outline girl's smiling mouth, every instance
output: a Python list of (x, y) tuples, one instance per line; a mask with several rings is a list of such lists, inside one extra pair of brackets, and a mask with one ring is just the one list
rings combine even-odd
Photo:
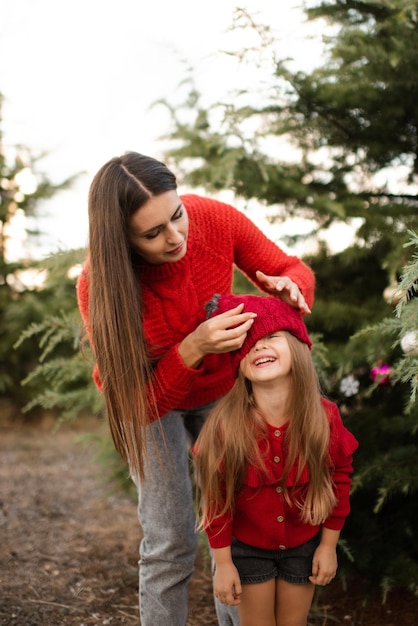
[(270, 363), (272, 363), (276, 361), (276, 358), (271, 356), (265, 356), (263, 357), (259, 357), (253, 361), (253, 363), (256, 367)]

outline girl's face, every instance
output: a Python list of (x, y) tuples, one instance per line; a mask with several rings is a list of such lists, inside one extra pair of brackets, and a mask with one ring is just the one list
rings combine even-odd
[(188, 215), (175, 190), (170, 190), (152, 198), (132, 215), (129, 224), (129, 239), (132, 246), (141, 257), (150, 264), (156, 265), (178, 261), (185, 256), (187, 248), (188, 226)]
[(291, 352), (285, 331), (278, 331), (262, 338), (252, 347), (250, 351), (242, 360), (240, 364), (240, 369), (244, 376), (253, 383), (261, 382), (269, 382), (289, 377), (291, 369)]

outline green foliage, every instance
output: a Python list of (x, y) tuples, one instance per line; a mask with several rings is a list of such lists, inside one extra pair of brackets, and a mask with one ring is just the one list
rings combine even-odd
[(43, 287), (38, 294), (38, 300), (44, 304), (42, 321), (30, 323), (21, 333), (13, 347), (19, 355), (28, 341), (33, 355), (38, 354), (36, 363), (22, 381), (22, 385), (30, 390), (30, 399), (22, 409), (27, 412), (39, 407), (58, 412), (60, 420), (73, 419), (83, 412), (99, 413), (103, 410), (102, 398), (92, 381), (93, 358), (88, 342), (83, 342), (81, 318), (77, 306), (75, 290), (75, 278), (70, 270), (79, 265), (84, 255), (84, 251), (72, 251), (51, 256), (38, 263), (47, 274)]
[[(277, 206), (275, 220), (284, 220), (296, 215), (313, 220), (312, 232), (320, 232), (339, 222), (353, 224), (359, 246), (374, 246), (377, 240), (384, 242), (380, 259), (381, 266), (392, 280), (409, 259), (403, 245), (408, 238), (407, 231), (417, 227), (418, 207), (414, 184), (418, 173), (417, 145), (418, 87), (414, 77), (418, 61), (417, 2), (412, 0), (350, 2), (343, 0), (323, 3), (307, 12), (311, 19), (327, 19), (332, 26), (333, 35), (324, 37), (324, 62), (310, 73), (290, 69), (290, 60), (281, 58), (276, 50), (283, 49), (268, 27), (260, 28), (245, 10), (237, 9), (235, 28), (251, 28), (260, 35), (260, 63), (269, 55), (272, 60), (270, 81), (254, 82), (249, 88), (230, 95), (229, 101), (203, 104), (198, 89), (193, 83), (183, 103), (169, 106), (172, 116), (172, 147), (166, 154), (179, 168), (188, 183), (212, 191), (228, 188), (244, 198), (256, 198), (261, 204)], [(242, 62), (254, 63), (255, 52), (253, 48), (235, 53)]]
[[(63, 295), (59, 284), (54, 294), (39, 289), (43, 279), (42, 269), (29, 259), (14, 258), (12, 247), (13, 240), (10, 234), (10, 228), (17, 216), (35, 216), (39, 201), (53, 196), (56, 192), (69, 186), (77, 176), (72, 177), (56, 185), (51, 183), (44, 174), (38, 171), (38, 164), (43, 155), (33, 156), (30, 151), (22, 146), (3, 146), (0, 128), (0, 315), (0, 394), (10, 400), (19, 407), (29, 400), (19, 381), (29, 373), (36, 363), (33, 347), (29, 342), (17, 353), (13, 348), (21, 333), (30, 323), (41, 322), (47, 310), (51, 311), (57, 308), (56, 298)], [(27, 232), (29, 242), (36, 238), (37, 232)], [(0, 93), (0, 123), (2, 97)]]
[[(39, 345), (41, 352), (38, 365), (22, 381), (23, 386), (30, 385), (32, 390), (30, 402), (22, 409), (25, 413), (36, 407), (40, 406), (44, 409), (58, 411), (61, 420), (74, 418), (84, 411), (98, 412), (101, 407), (100, 397), (98, 393), (90, 383), (92, 363), (84, 358), (81, 351), (79, 316), (74, 312), (68, 315), (62, 312), (60, 316), (45, 317), (42, 323), (30, 325), (22, 334), (19, 340), (14, 346), (17, 350), (26, 340), (40, 336)], [(69, 350), (64, 350), (65, 345)]]
[[(380, 284), (380, 312), (377, 316), (374, 301), (378, 302), (378, 295), (373, 290), (379, 268), (366, 254), (359, 255), (357, 267), (352, 267), (352, 279), (344, 281), (344, 302), (348, 302), (354, 318), (344, 334), (344, 324), (334, 326), (328, 355), (332, 363), (330, 375), (331, 384), (330, 393), (338, 402), (346, 424), (361, 443), (355, 455), (355, 470), (352, 493), (352, 513), (343, 531), (354, 557), (354, 565), (342, 561), (343, 569), (368, 577), (370, 584), (379, 576), (383, 599), (395, 586), (405, 586), (417, 594), (418, 552), (418, 539), (414, 524), (418, 514), (418, 475), (416, 471), (418, 411), (416, 400), (418, 369), (418, 302), (416, 287), (418, 279), (418, 255), (414, 252), (409, 263), (401, 272), (401, 279), (395, 292), (398, 305), (383, 302)], [(330, 259), (316, 259), (316, 272), (320, 282), (317, 297), (321, 303), (340, 297), (337, 278), (341, 276), (341, 256), (345, 256), (345, 252)], [(358, 383), (358, 391), (347, 396), (341, 389), (341, 382), (348, 374)], [(389, 367), (389, 379), (371, 379), (372, 368), (387, 363)], [(327, 313), (321, 314), (315, 306), (311, 321), (316, 327), (327, 326)], [(361, 275), (371, 291), (363, 291), (359, 298), (356, 277)], [(413, 232), (407, 246), (418, 246), (418, 238)], [(370, 314), (374, 309), (376, 322), (372, 322)], [(322, 282), (323, 274), (330, 279)], [(384, 551), (377, 549), (382, 545), (386, 546)], [(336, 283), (331, 279), (335, 271)], [(325, 327), (324, 336), (329, 335)]]
[[(182, 105), (166, 103), (172, 113), (172, 146), (167, 155), (188, 184), (211, 191), (231, 189), (240, 197), (259, 200), (260, 207), (273, 207), (272, 221), (297, 216), (311, 219), (313, 233), (320, 235), (336, 222), (352, 224), (355, 241), (342, 252), (333, 255), (325, 244), (307, 259), (317, 277), (316, 303), (306, 322), (314, 343), (313, 355), (328, 396), (338, 403), (345, 423), (360, 442), (355, 461), (351, 514), (347, 521), (341, 545), (340, 572), (361, 577), (371, 588), (380, 583), (383, 598), (397, 585), (418, 593), (417, 484), (417, 423), (418, 347), (415, 353), (414, 340), (418, 335), (418, 241), (417, 166), (418, 106), (416, 72), (418, 57), (417, 1), (407, 0), (333, 0), (308, 10), (310, 19), (326, 19), (332, 27), (332, 35), (326, 36), (324, 62), (310, 73), (290, 69), (290, 63), (277, 54), (271, 29), (256, 24), (244, 10), (237, 10), (235, 28), (253, 28), (260, 36), (260, 52), (273, 60), (270, 82), (231, 95), (230, 102), (204, 105), (193, 83)], [(97, 410), (98, 399), (91, 380), (91, 364), (81, 353), (73, 284), (61, 268), (61, 280), (21, 297), (16, 289), (8, 288), (5, 305), (0, 293), (0, 314), (4, 315), (0, 341), (0, 386), (7, 384), (23, 369), (24, 388), (33, 391), (29, 406), (56, 407), (68, 417), (84, 409)], [(24, 329), (12, 367), (1, 366), (1, 356), (17, 341), (16, 332)], [(256, 291), (241, 275), (235, 275), (235, 292)], [(371, 377), (374, 368), (389, 364), (389, 379)], [(237, 52), (242, 62), (254, 62), (254, 48)], [(390, 303), (385, 292), (394, 287), (398, 294)], [(402, 347), (409, 333), (409, 349)], [(17, 267), (6, 269), (16, 276)], [(49, 267), (49, 281), (55, 275)]]
[[(276, 51), (281, 49), (270, 28), (258, 25), (245, 10), (237, 9), (234, 28), (249, 28), (259, 35), (259, 57), (254, 47), (236, 52), (241, 63), (253, 64), (272, 58), (270, 81), (253, 81), (250, 87), (231, 94), (224, 102), (204, 103), (192, 78), (184, 103), (169, 105), (172, 115), (171, 147), (166, 155), (179, 169), (186, 182), (211, 192), (226, 188), (245, 199), (257, 199), (261, 208), (268, 207), (271, 221), (283, 221), (295, 216), (311, 220), (312, 232), (320, 238), (333, 223), (351, 224), (355, 240), (343, 252), (333, 255), (325, 244), (307, 259), (317, 276), (316, 298), (312, 314), (306, 320), (310, 333), (322, 338), (326, 347), (323, 377), (328, 381), (327, 394), (338, 402), (345, 422), (361, 443), (355, 459), (352, 511), (343, 534), (354, 559), (353, 564), (343, 552), (341, 569), (369, 579), (371, 585), (380, 582), (383, 598), (397, 584), (417, 591), (418, 543), (415, 527), (418, 514), (416, 459), (417, 413), (417, 354), (402, 351), (402, 338), (417, 331), (417, 262), (409, 241), (412, 233), (418, 232), (418, 208), (416, 190), (418, 171), (418, 87), (415, 78), (418, 61), (417, 0), (329, 0), (307, 10), (308, 18), (325, 20), (323, 63), (308, 73), (297, 69)], [(386, 292), (399, 287), (403, 296), (394, 314)], [(372, 378), (373, 371), (387, 363), (391, 378)]]

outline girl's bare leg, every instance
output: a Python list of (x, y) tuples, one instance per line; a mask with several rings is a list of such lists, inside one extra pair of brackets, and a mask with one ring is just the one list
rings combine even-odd
[(275, 579), (276, 589), (276, 626), (306, 626), (309, 611), (312, 603), (315, 586), (311, 583), (303, 584), (293, 584), (280, 579)]
[(276, 581), (275, 578), (263, 583), (246, 584), (242, 585), (241, 603), (238, 608), (240, 619), (240, 626), (276, 626), (275, 609)]

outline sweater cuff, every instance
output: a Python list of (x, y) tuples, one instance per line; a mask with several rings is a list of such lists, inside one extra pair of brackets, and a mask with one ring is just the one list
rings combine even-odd
[(221, 526), (216, 528), (212, 527), (207, 527), (205, 530), (211, 548), (215, 549), (227, 547), (232, 544), (232, 526), (230, 523), (226, 523)]
[(330, 517), (324, 522), (323, 527), (327, 528), (331, 530), (341, 531), (344, 527), (346, 518), (336, 517)]
[(179, 353), (178, 349), (180, 342), (172, 347), (161, 359), (158, 363), (157, 368), (159, 378), (164, 381), (173, 379), (173, 373), (174, 373), (176, 381), (181, 384), (183, 380), (187, 380), (195, 378), (197, 376), (202, 374), (203, 370), (203, 365), (196, 369), (190, 368), (185, 365)]
[(156, 400), (158, 411), (158, 417), (161, 417), (174, 408), (181, 408), (183, 401), (189, 393), (195, 379), (201, 375), (203, 371), (203, 367), (196, 369), (188, 368), (183, 362), (178, 351), (178, 343), (166, 353), (159, 361), (154, 371), (154, 388), (156, 395)]

